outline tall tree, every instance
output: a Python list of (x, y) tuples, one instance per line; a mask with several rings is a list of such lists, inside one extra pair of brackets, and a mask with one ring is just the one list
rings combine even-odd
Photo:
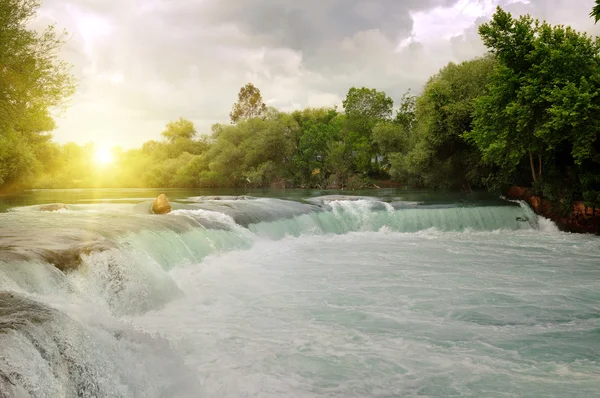
[(526, 16), (516, 19), (499, 7), (491, 22), (481, 25), (479, 31), (484, 43), (500, 62), (491, 78), (490, 91), (477, 101), (474, 128), (466, 136), (480, 148), (485, 159), (513, 172), (525, 158), (531, 170), (531, 179), (535, 182), (543, 175), (545, 161), (553, 158), (553, 154), (561, 145), (570, 143), (572, 155), (579, 162), (590, 156), (597, 134), (597, 119), (599, 92), (600, 42), (569, 27), (549, 25)]
[(230, 116), (231, 122), (234, 124), (240, 121), (259, 117), (263, 116), (267, 111), (267, 108), (263, 101), (263, 99), (259, 89), (255, 87), (252, 83), (249, 83), (243, 87), (242, 87), (238, 95), (238, 101), (233, 106)]
[(64, 105), (66, 100), (74, 91), (74, 78), (69, 72), (69, 66), (58, 58), (60, 47), (64, 44), (65, 34), (58, 34), (54, 26), (50, 26), (40, 33), (31, 29), (27, 26), (35, 18), (40, 4), (40, 0), (3, 0), (0, 4), (0, 146), (5, 148), (0, 154), (0, 184), (21, 184), (30, 176), (41, 170), (42, 165), (38, 158), (39, 154), (48, 143), (50, 136), (45, 133), (54, 129), (55, 125), (50, 111)]

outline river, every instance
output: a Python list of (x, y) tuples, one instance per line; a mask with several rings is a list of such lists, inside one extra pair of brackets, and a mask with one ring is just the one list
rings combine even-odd
[[(102, 190), (31, 191), (20, 195), (0, 197), (0, 397), (589, 397), (600, 396), (600, 237), (559, 232), (552, 222), (536, 216), (526, 205), (488, 195), (402, 190), (376, 190), (349, 192), (286, 190)], [(174, 212), (163, 216), (148, 214), (150, 202), (162, 191), (172, 200)], [(67, 203), (67, 210), (41, 212), (39, 206), (57, 202)]]

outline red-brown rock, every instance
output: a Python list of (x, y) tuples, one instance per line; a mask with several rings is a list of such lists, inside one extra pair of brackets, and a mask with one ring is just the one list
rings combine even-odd
[(516, 200), (522, 200), (529, 204), (532, 209), (535, 213), (551, 220), (563, 231), (578, 233), (589, 233), (600, 234), (600, 209), (587, 208), (582, 201), (574, 202), (572, 211), (565, 215), (559, 214), (553, 210), (551, 203), (542, 197), (534, 195), (531, 190), (521, 187), (512, 187), (508, 190), (507, 197)]

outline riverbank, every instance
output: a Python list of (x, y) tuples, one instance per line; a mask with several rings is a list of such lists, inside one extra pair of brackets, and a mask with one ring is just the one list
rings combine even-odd
[(545, 198), (535, 195), (531, 189), (520, 187), (511, 187), (507, 193), (507, 198), (515, 200), (522, 200), (529, 204), (535, 213), (551, 220), (563, 231), (575, 233), (588, 233), (600, 235), (600, 209), (594, 209), (585, 206), (584, 202), (580, 201), (576, 201), (572, 203), (572, 210), (565, 215), (560, 214), (553, 210), (551, 203)]

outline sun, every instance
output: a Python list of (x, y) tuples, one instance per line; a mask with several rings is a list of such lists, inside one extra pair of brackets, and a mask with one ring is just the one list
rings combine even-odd
[(94, 156), (94, 160), (97, 164), (102, 165), (106, 165), (112, 163), (114, 159), (113, 160), (113, 155), (111, 149), (107, 147), (100, 147), (95, 150)]

